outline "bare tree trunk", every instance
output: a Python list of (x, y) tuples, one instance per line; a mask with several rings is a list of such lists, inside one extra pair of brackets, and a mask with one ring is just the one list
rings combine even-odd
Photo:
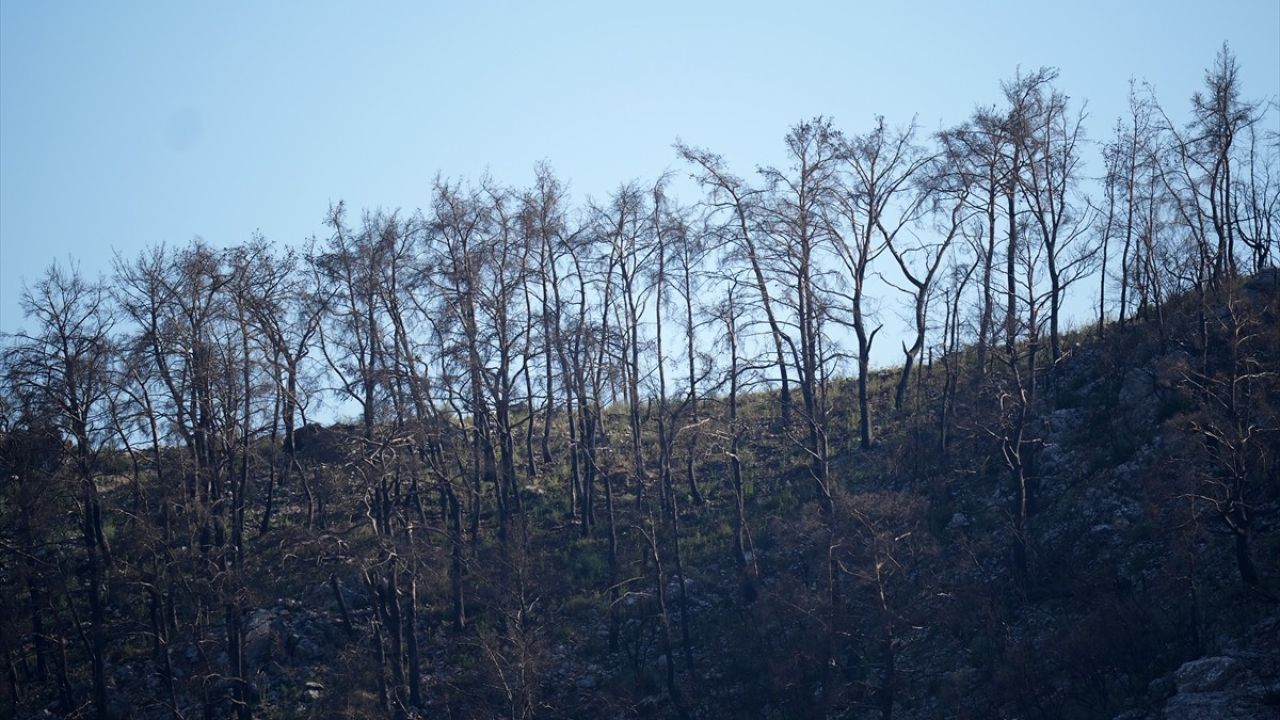
[(739, 404), (739, 343), (734, 288), (730, 287), (720, 318), (724, 324), (730, 352), (728, 411), (728, 419), (730, 476), (735, 506), (733, 522), (734, 538), (733, 549), (735, 566), (738, 568), (742, 599), (745, 604), (753, 603), (757, 595), (756, 583), (759, 574), (747, 518), (741, 454), (741, 431), (738, 418)]
[(411, 707), (418, 708), (422, 707), (421, 680), (421, 666), (418, 639), (417, 616), (417, 584), (416, 569), (411, 567), (409, 574), (409, 589), (405, 611), (405, 620), (404, 629), (407, 652), (407, 668), (409, 692), (409, 703)]

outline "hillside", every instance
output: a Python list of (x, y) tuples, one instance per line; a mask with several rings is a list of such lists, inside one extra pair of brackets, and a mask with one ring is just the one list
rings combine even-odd
[(1280, 144), (1268, 117), (1274, 101), (1245, 99), (1237, 59), (1224, 43), (1179, 123), (1147, 87), (1131, 82), (1128, 110), (1101, 144), (1085, 135), (1086, 105), (1060, 87), (1056, 68), (1021, 69), (999, 85), (999, 101), (934, 132), (878, 117), (855, 133), (820, 115), (787, 128), (781, 162), (742, 176), (716, 151), (676, 142), (681, 171), (577, 201), (545, 162), (526, 186), (435, 177), (416, 210), (353, 210), (330, 202), (319, 235), (300, 245), (190, 243), (116, 254), (109, 278), (55, 263), (22, 291), (23, 328), (0, 334), (0, 714), (25, 718), (674, 718), (1134, 720), (1273, 717), (1280, 708), (1280, 241)]
[[(602, 460), (599, 511), (615, 518), (585, 529), (570, 505), (567, 426), (551, 428), (551, 462), (535, 462), (501, 528), (488, 508), (468, 527), (462, 503), (433, 478), (438, 462), (397, 428), (377, 427), (379, 454), (370, 457), (361, 427), (301, 428), (292, 447), (255, 447), (296, 469), (274, 484), (270, 526), (259, 505), (247, 509), (240, 561), (220, 559), (207, 522), (183, 504), (177, 447), (102, 457), (114, 475), (100, 483), (103, 528), (111, 555), (102, 579), (105, 670), (114, 713), (140, 718), (222, 716), (239, 697), (260, 717), (335, 718), (420, 713), (424, 717), (673, 717), (1122, 718), (1274, 717), (1280, 704), (1280, 437), (1280, 326), (1276, 272), (1224, 287), (1209, 298), (1203, 345), (1194, 297), (1170, 302), (1161, 315), (1067, 337), (1062, 361), (1036, 371), (1033, 389), (999, 362), (980, 375), (971, 348), (924, 365), (905, 408), (886, 412), (874, 447), (860, 450), (848, 382), (831, 382), (829, 500), (797, 438), (802, 424), (782, 424), (774, 395), (760, 390), (737, 399), (739, 417), (731, 422), (726, 392), (710, 396), (700, 409), (699, 450), (686, 462), (666, 463), (657, 425), (663, 403), (648, 402), (641, 445), (656, 462), (637, 475), (623, 460)], [(8, 715), (74, 717), (88, 713), (85, 621), (74, 576), (77, 487), (47, 434), (10, 427), (3, 436), (4, 640)], [(247, 688), (238, 693), (225, 673), (227, 632), (242, 633)], [(871, 383), (878, 407), (891, 407), (896, 373), (885, 372)], [(629, 423), (625, 406), (601, 414), (607, 427)], [(416, 710), (395, 709), (413, 692)]]

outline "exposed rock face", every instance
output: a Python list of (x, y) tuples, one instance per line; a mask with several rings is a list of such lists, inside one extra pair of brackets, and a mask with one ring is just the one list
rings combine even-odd
[(1247, 643), (1242, 646), (1228, 645), (1221, 654), (1203, 657), (1186, 662), (1173, 672), (1153, 682), (1151, 695), (1155, 705), (1148, 711), (1132, 711), (1121, 716), (1125, 720), (1274, 720), (1280, 717), (1280, 665), (1274, 649), (1280, 641), (1280, 617), (1273, 617), (1251, 628)]
[(1203, 658), (1185, 663), (1174, 673), (1178, 691), (1182, 693), (1201, 693), (1219, 691), (1228, 686), (1235, 677), (1239, 675), (1242, 669), (1240, 662), (1234, 658), (1225, 656)]
[(332, 648), (334, 621), (315, 610), (301, 608), (299, 603), (287, 599), (279, 601), (275, 606), (253, 610), (246, 623), (245, 642), (245, 657), (251, 669), (255, 671), (263, 669), (273, 662), (289, 667), (323, 660)]
[(279, 656), (282, 649), (280, 641), (286, 631), (282, 612), (274, 609), (265, 608), (253, 611), (248, 620), (244, 646), (245, 658), (250, 667), (256, 669), (262, 667), (271, 660)]

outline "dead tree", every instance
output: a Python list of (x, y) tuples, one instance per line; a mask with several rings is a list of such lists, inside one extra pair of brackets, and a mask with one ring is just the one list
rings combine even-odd
[(845, 226), (838, 238), (837, 249), (851, 287), (849, 314), (857, 342), (859, 427), (860, 444), (864, 450), (871, 447), (873, 440), (869, 387), (870, 355), (875, 337), (881, 326), (873, 328), (867, 293), (867, 281), (872, 263), (922, 211), (925, 195), (911, 192), (913, 179), (928, 165), (930, 158), (915, 142), (916, 128), (914, 124), (903, 129), (892, 130), (881, 116), (872, 131), (850, 139), (845, 155), (847, 170), (840, 200)]
[(928, 325), (929, 303), (936, 289), (934, 285), (938, 271), (942, 266), (952, 245), (971, 216), (968, 199), (971, 191), (967, 177), (952, 163), (953, 159), (943, 156), (942, 161), (936, 163), (930, 175), (917, 191), (928, 194), (931, 212), (939, 217), (934, 228), (937, 240), (917, 239), (909, 244), (905, 236), (900, 236), (885, 244), (910, 287), (904, 289), (911, 298), (914, 335), (911, 346), (903, 342), (904, 362), (895, 394), (895, 409), (901, 409), (905, 402), (913, 369), (924, 347)]
[(99, 457), (108, 429), (108, 394), (115, 355), (111, 334), (116, 321), (104, 284), (85, 279), (76, 267), (65, 269), (54, 263), (34, 286), (25, 289), (21, 301), (25, 316), (37, 323), (32, 331), (17, 333), (5, 360), (12, 388), (51, 409), (50, 418), (71, 444), (71, 463), (80, 488), (80, 532), (84, 557), (79, 570), (89, 610), (86, 647), (89, 657), (92, 704), (97, 718), (111, 717), (106, 667), (107, 631), (106, 578), (112, 563), (111, 549), (104, 528), (103, 509), (98, 489)]
[(758, 297), (760, 309), (764, 313), (769, 329), (780, 378), (780, 410), (782, 427), (789, 427), (791, 419), (791, 394), (784, 343), (791, 343), (776, 313), (761, 247), (757, 239), (759, 196), (761, 190), (750, 187), (744, 180), (730, 173), (721, 157), (711, 152), (677, 143), (676, 148), (680, 156), (695, 167), (695, 178), (708, 194), (704, 205), (712, 216), (723, 218), (718, 232), (726, 245), (747, 261)]
[(1078, 187), (1082, 164), (1080, 146), (1083, 141), (1084, 110), (1070, 113), (1067, 97), (1049, 84), (1055, 75), (1046, 73), (1044, 82), (1027, 85), (1018, 95), (1022, 131), (1017, 135), (1024, 172), (1019, 175), (1021, 196), (1044, 251), (1046, 270), (1049, 281), (1049, 340), (1051, 361), (1056, 363), (1060, 359), (1061, 308), (1066, 292), (1073, 283), (1091, 271), (1097, 247), (1087, 243), (1091, 221), (1087, 204), (1080, 196)]

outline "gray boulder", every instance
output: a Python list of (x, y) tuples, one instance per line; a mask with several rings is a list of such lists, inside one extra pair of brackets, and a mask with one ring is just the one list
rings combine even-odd
[(1203, 658), (1185, 663), (1174, 673), (1178, 691), (1182, 693), (1203, 693), (1223, 690), (1238, 676), (1242, 668), (1240, 662), (1234, 658), (1225, 656)]

